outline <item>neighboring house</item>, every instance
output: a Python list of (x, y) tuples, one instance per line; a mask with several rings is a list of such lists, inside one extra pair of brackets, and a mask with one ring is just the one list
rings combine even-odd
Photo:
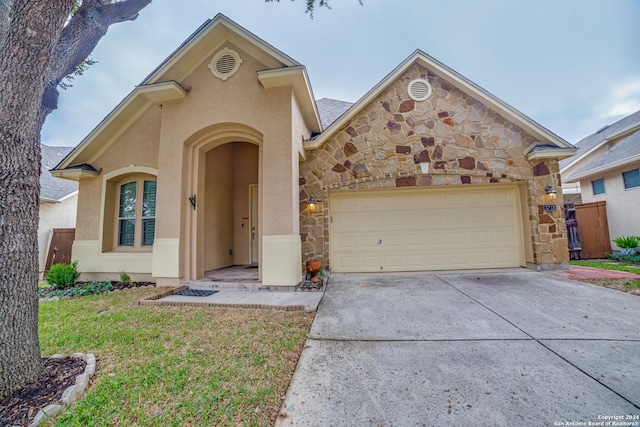
[(291, 287), (300, 282), (305, 260), (319, 259), (334, 272), (402, 271), (520, 267), (539, 269), (567, 268), (568, 254), (563, 211), (548, 201), (545, 189), (560, 186), (558, 160), (576, 154), (573, 146), (421, 51), (416, 51), (354, 105), (327, 99), (315, 102), (305, 67), (222, 15), (206, 22), (121, 102), (55, 169), (54, 176), (80, 181), (79, 212), (73, 253), (85, 277), (102, 278), (122, 270), (166, 285), (202, 278), (206, 271), (232, 265), (258, 264), (261, 283), (274, 287)]
[(610, 238), (632, 235), (640, 235), (640, 154), (640, 111), (635, 113), (601, 129), (577, 143), (578, 152), (576, 156), (560, 162), (563, 183), (572, 184), (579, 183), (582, 195), (582, 203), (605, 201)]
[(41, 144), (41, 159), (39, 221), (38, 232), (39, 273), (41, 278), (44, 272), (47, 256), (54, 229), (75, 228), (78, 193), (78, 183), (71, 181), (54, 177), (50, 171), (63, 159), (70, 153), (73, 147), (54, 147)]

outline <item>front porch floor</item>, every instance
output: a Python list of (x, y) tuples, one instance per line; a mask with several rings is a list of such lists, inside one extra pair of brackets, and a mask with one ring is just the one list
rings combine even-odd
[[(167, 292), (160, 294), (153, 298), (139, 301), (140, 305), (188, 306), (195, 307), (209, 306), (224, 307), (274, 309), (292, 311), (303, 311), (312, 312), (317, 310), (318, 305), (323, 297), (326, 286), (317, 291), (296, 291), (295, 287), (273, 287), (265, 286), (259, 281), (258, 270), (257, 266), (238, 265), (215, 270), (207, 271), (202, 279), (190, 281), (182, 281), (177, 288), (168, 288)], [(208, 296), (190, 296), (174, 295), (182, 289), (205, 290), (211, 290), (217, 292)]]

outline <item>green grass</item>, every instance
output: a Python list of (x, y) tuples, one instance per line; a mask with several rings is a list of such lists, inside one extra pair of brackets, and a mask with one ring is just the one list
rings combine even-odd
[(640, 280), (636, 280), (635, 279), (631, 280), (628, 281), (623, 284), (625, 290), (640, 289)]
[(640, 274), (640, 265), (627, 264), (614, 261), (599, 261), (577, 260), (573, 260), (569, 263), (573, 265), (591, 267), (611, 270), (622, 271), (638, 274)]
[(273, 424), (296, 365), (314, 314), (268, 310), (178, 307), (139, 307), (135, 301), (155, 293), (156, 289), (142, 289), (104, 295), (41, 303), (39, 331), (43, 355), (80, 352), (95, 354), (98, 360), (98, 370), (85, 396), (46, 425), (67, 426), (175, 426), (225, 425), (267, 426)]

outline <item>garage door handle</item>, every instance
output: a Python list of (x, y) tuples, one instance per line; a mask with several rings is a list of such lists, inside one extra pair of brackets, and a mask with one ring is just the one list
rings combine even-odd
[(378, 243), (378, 245), (381, 245), (382, 244), (382, 240), (380, 239)]

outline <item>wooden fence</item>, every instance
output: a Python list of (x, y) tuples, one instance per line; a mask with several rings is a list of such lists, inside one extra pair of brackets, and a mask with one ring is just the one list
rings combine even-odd
[(565, 203), (565, 218), (567, 225), (569, 248), (571, 259), (594, 259), (605, 258), (605, 253), (611, 252), (611, 242), (609, 234), (606, 210), (606, 201), (586, 203), (573, 206), (573, 203)]
[(72, 246), (75, 236), (75, 228), (54, 228), (45, 265), (44, 273), (45, 277), (52, 264), (59, 263), (71, 263), (71, 254)]

